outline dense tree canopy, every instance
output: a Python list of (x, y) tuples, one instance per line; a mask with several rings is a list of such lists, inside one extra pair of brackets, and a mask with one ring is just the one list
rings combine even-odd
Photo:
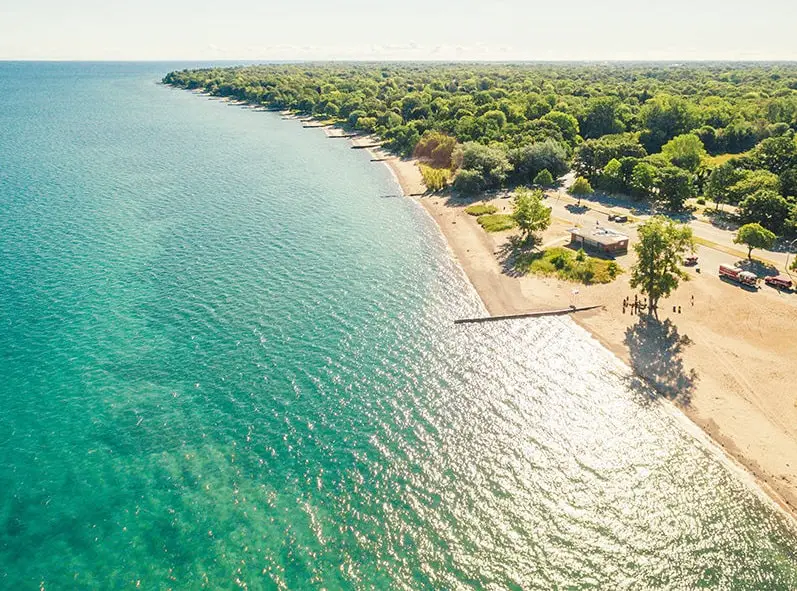
[(403, 155), (415, 155), (432, 167), (452, 169), (455, 188), (475, 191), (531, 182), (545, 169), (556, 179), (572, 167), (596, 188), (660, 202), (664, 206), (681, 207), (685, 198), (702, 191), (717, 201), (737, 204), (765, 189), (788, 199), (789, 217), (796, 217), (794, 198), (797, 193), (797, 66), (792, 64), (710, 64), (675, 66), (648, 64), (575, 65), (513, 64), (330, 63), (326, 64), (282, 64), (175, 71), (164, 77), (165, 83), (333, 121), (347, 128), (379, 135), (388, 149)]

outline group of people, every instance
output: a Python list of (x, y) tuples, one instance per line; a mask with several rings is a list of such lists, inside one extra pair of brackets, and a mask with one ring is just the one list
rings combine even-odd
[[(630, 297), (626, 296), (623, 301), (623, 314), (625, 314), (627, 308), (630, 308), (631, 315), (638, 315), (647, 309), (648, 304), (647, 299), (641, 298), (635, 293), (633, 302), (630, 301)], [(673, 305), (673, 312), (680, 314), (682, 313), (682, 309), (680, 305)], [(691, 295), (690, 304), (694, 307), (694, 295)]]
[(634, 298), (633, 303), (630, 301), (630, 297), (627, 296), (623, 301), (623, 314), (625, 314), (627, 308), (631, 307), (631, 315), (638, 315), (646, 309), (647, 309), (647, 299), (640, 299), (637, 294), (634, 294)]

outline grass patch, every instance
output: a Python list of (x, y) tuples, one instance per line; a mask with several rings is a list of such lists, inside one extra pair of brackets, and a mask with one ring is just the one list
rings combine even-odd
[(702, 237), (694, 236), (693, 238), (695, 243), (734, 256), (747, 259), (747, 254), (745, 251), (711, 241)]
[(555, 247), (542, 251), (527, 252), (517, 255), (515, 263), (515, 270), (525, 274), (531, 273), (546, 276), (554, 276), (563, 280), (586, 284), (609, 283), (625, 271), (615, 261), (602, 259), (586, 255), (583, 251), (574, 252), (568, 248), (560, 247)]
[(515, 221), (511, 216), (504, 214), (485, 214), (487, 215), (482, 215), (477, 218), (478, 223), (482, 226), (485, 231), (490, 232), (499, 232), (511, 229), (515, 227)]
[(470, 215), (478, 217), (484, 215), (493, 214), (497, 212), (497, 207), (493, 205), (489, 204), (474, 204), (465, 208), (465, 212)]
[(740, 157), (744, 156), (744, 152), (739, 154), (722, 154), (714, 156), (707, 156), (703, 158), (703, 163), (708, 167), (712, 169), (728, 161), (733, 158)]

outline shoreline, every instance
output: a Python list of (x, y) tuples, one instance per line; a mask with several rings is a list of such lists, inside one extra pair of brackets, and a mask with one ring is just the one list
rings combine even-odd
[[(526, 293), (518, 280), (505, 274), (496, 257), (496, 253), (490, 242), (490, 236), (474, 223), (466, 225), (468, 215), (454, 219), (457, 213), (447, 212), (451, 208), (443, 203), (447, 199), (428, 195), (418, 198), (410, 195), (426, 192), (415, 160), (392, 157), (383, 161), (392, 174), (406, 197), (414, 198), (435, 222), (443, 237), (449, 250), (478, 295), (485, 309), (492, 315), (522, 313), (551, 307), (557, 300), (561, 306), (561, 288), (558, 293), (550, 288), (550, 283), (561, 283), (569, 290), (573, 286), (554, 279), (525, 277), (537, 284), (534, 293)], [(741, 475), (748, 477), (758, 493), (778, 507), (793, 523), (797, 525), (797, 497), (792, 486), (784, 486), (775, 475), (766, 472), (757, 458), (745, 454), (731, 434), (724, 433), (716, 422), (689, 405), (682, 405), (661, 396), (668, 411), (687, 428), (698, 429), (704, 443), (712, 445), (719, 456)], [(580, 312), (569, 315), (573, 321), (599, 343), (613, 354), (636, 376), (656, 390), (656, 385), (634, 369), (627, 346), (609, 337), (589, 321), (604, 312), (593, 312)], [(598, 304), (603, 302), (586, 301), (581, 304)], [(701, 395), (699, 385), (695, 396)]]
[[(681, 404), (663, 395), (659, 397), (667, 410), (689, 432), (707, 445), (741, 477), (746, 477), (756, 493), (779, 509), (793, 525), (797, 524), (797, 424), (793, 433), (779, 432), (768, 414), (756, 408), (750, 398), (734, 388), (725, 393), (728, 375), (706, 375), (706, 368), (717, 365), (711, 352), (708, 366), (701, 358), (689, 364), (704, 371), (702, 376), (711, 378), (708, 385), (697, 386), (692, 394), (692, 404)], [(364, 134), (346, 138), (352, 146), (363, 146), (375, 162), (385, 164), (405, 197), (414, 199), (435, 222), (451, 255), (478, 296), (485, 310), (491, 315), (522, 314), (572, 303), (567, 296), (576, 285), (551, 278), (534, 276), (513, 277), (507, 274), (499, 261), (501, 237), (484, 232), (473, 217), (464, 213), (465, 202), (450, 204), (447, 197), (428, 194), (415, 159), (398, 157), (369, 145), (382, 142), (377, 136)], [(603, 304), (608, 311), (579, 312), (570, 315), (575, 323), (622, 362), (633, 375), (661, 394), (657, 384), (636, 367), (628, 348), (613, 324), (628, 328), (629, 318), (619, 316), (609, 304), (621, 302), (620, 293), (628, 292), (627, 281), (621, 279), (605, 286), (577, 286), (580, 291), (605, 301), (580, 301), (579, 305)], [(327, 137), (345, 135), (345, 131), (337, 126), (309, 126), (321, 129)], [(732, 412), (714, 418), (712, 411), (731, 401)], [(284, 119), (306, 120), (292, 113), (277, 112)], [(752, 421), (756, 434), (752, 438), (743, 436)], [(503, 202), (499, 208), (507, 212), (508, 198), (491, 197)], [(769, 452), (778, 447), (777, 457), (773, 462)], [(756, 414), (754, 422), (742, 413)], [(661, 306), (666, 309), (671, 300)], [(777, 443), (772, 445), (772, 434)], [(741, 381), (750, 388), (742, 376)]]

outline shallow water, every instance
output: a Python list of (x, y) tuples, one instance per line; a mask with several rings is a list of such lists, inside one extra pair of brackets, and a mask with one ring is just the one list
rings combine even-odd
[(0, 589), (212, 588), (287, 589), (797, 589), (797, 536), (787, 521), (702, 439), (693, 435), (629, 376), (629, 370), (567, 318), (455, 327), (452, 319), (483, 312), (476, 296), (451, 259), (434, 224), (415, 202), (401, 198), (388, 170), (369, 162), (366, 154), (272, 114), (242, 109), (154, 84), (173, 64), (0, 64), (0, 343)]

